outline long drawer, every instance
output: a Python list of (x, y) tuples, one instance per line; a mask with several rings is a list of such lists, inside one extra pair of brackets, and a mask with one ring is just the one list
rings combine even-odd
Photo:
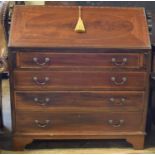
[(44, 132), (42, 133), (50, 132), (51, 134), (58, 135), (62, 135), (71, 134), (75, 135), (77, 134), (81, 135), (82, 134), (86, 135), (91, 134), (105, 134), (105, 132), (117, 132), (140, 131), (142, 127), (143, 122), (142, 113), (136, 112), (124, 112), (120, 113), (114, 112), (113, 113), (107, 112), (94, 112), (96, 113), (90, 112), (70, 112), (72, 111), (64, 112), (63, 111), (57, 112), (53, 112), (51, 113), (47, 112), (45, 113), (40, 111), (36, 112), (32, 112), (18, 111), (17, 109), (16, 114), (16, 132), (28, 132), (33, 133), (40, 132), (38, 133)]
[(28, 52), (30, 53), (24, 52), (18, 52), (17, 55), (17, 67), (22, 68), (49, 68), (57, 68), (64, 67), (62, 68), (69, 67), (69, 68), (76, 67), (93, 67), (110, 68), (108, 67), (115, 68), (128, 68), (137, 69), (141, 68), (145, 65), (144, 54), (142, 53), (63, 53), (39, 52)]
[(104, 109), (111, 110), (127, 111), (131, 110), (134, 111), (143, 109), (144, 101), (144, 92), (135, 92), (133, 91), (129, 92), (107, 91), (91, 91), (93, 92), (85, 91), (66, 91), (46, 92), (39, 92), (28, 91), (24, 92), (15, 92), (15, 100), (16, 108), (19, 109), (35, 110), (42, 109), (46, 111), (52, 109), (52, 108), (65, 109), (77, 109), (88, 110), (88, 106), (90, 110), (94, 109), (106, 110)]
[(100, 90), (104, 89), (127, 90), (143, 90), (145, 89), (146, 77), (146, 73), (144, 72), (99, 72), (93, 71), (95, 72), (77, 71), (15, 71), (14, 74), (14, 84), (16, 89), (21, 89), (42, 90), (48, 90), (46, 89), (55, 90)]

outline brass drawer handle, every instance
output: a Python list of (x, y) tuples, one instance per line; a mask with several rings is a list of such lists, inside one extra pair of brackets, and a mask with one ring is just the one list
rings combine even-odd
[(38, 77), (33, 77), (33, 81), (38, 85), (43, 85), (47, 84), (48, 80), (49, 82), (49, 77), (45, 77), (43, 80), (39, 80)]
[(33, 63), (34, 62), (38, 65), (43, 66), (50, 62), (50, 58), (46, 57), (46, 59), (45, 57), (43, 62), (40, 62), (38, 58), (36, 57), (34, 57), (33, 59)]
[(127, 100), (123, 97), (121, 98), (119, 102), (116, 102), (114, 97), (112, 97), (108, 100), (112, 103), (118, 105), (124, 105), (126, 101)]
[(50, 122), (50, 120), (45, 120), (44, 122), (38, 121), (40, 120), (36, 120), (34, 121), (36, 125), (40, 128), (44, 128), (48, 126)]
[(108, 124), (111, 125), (111, 126), (116, 128), (119, 127), (124, 124), (124, 120), (108, 120)]
[(42, 106), (45, 106), (50, 102), (50, 98), (46, 98), (43, 100), (39, 100), (36, 96), (34, 99), (34, 103), (35, 102), (38, 104)]
[(113, 64), (117, 66), (121, 66), (125, 65), (128, 61), (128, 59), (127, 58), (123, 58), (122, 61), (117, 61), (117, 59), (116, 58), (112, 58), (111, 60)]
[(116, 77), (111, 77), (111, 81), (116, 85), (122, 85), (126, 83), (127, 79), (127, 77), (122, 77), (122, 80), (120, 81), (117, 80)]

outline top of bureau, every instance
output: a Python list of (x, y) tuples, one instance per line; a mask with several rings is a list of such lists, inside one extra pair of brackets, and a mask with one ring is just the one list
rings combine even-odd
[(135, 49), (150, 49), (151, 47), (149, 37), (148, 28), (146, 20), (145, 12), (143, 8), (127, 8), (105, 7), (81, 7), (81, 17), (84, 23), (86, 31), (82, 33), (75, 32), (75, 28), (78, 18), (79, 9), (77, 6), (71, 7), (72, 6), (65, 7), (55, 6), (15, 6), (12, 19), (11, 25), (11, 29), (9, 41), (9, 47), (12, 48), (100, 48)]

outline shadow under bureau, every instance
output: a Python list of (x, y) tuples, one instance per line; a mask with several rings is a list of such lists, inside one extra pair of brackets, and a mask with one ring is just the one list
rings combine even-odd
[[(148, 101), (148, 95), (151, 49), (144, 8), (115, 8), (93, 7), (67, 7), (33, 6), (16, 6), (14, 10), (11, 25), (9, 44), (9, 59), (10, 73), (11, 99), (13, 123), (13, 145), (14, 149), (23, 149), (25, 145), (30, 143), (35, 139), (125, 139), (132, 144), (135, 149), (143, 149), (144, 143), (146, 121)], [(82, 25), (77, 24), (78, 18), (82, 20)], [(78, 30), (75, 30), (76, 24)]]

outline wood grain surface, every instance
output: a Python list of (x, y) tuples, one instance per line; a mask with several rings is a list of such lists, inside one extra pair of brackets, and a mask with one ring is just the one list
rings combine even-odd
[(9, 44), (10, 47), (51, 47), (79, 47), (114, 48), (139, 48), (150, 49), (150, 43), (148, 29), (145, 14), (144, 8), (122, 8), (86, 7), (82, 7), (82, 18), (85, 24), (86, 29), (86, 33), (75, 33), (74, 29), (78, 19), (78, 6), (73, 7), (69, 6), (68, 7), (36, 6), (17, 6), (14, 8), (14, 12), (12, 20)]

